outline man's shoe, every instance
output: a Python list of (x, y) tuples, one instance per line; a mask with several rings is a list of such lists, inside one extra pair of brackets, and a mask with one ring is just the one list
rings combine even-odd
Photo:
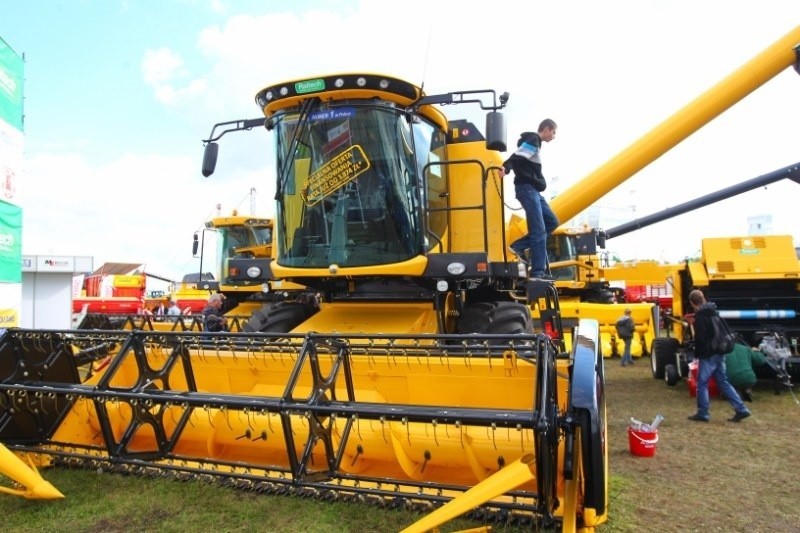
[(527, 256), (528, 250), (519, 250), (509, 245), (509, 252), (517, 257), (518, 261), (528, 266), (529, 262)]
[(531, 279), (535, 279), (547, 281), (551, 281), (555, 280), (554, 276), (544, 273), (531, 273)]
[[(693, 421), (704, 422), (709, 422), (709, 418), (706, 418), (696, 413), (692, 415), (688, 416), (688, 419)], [(749, 412), (748, 415), (749, 417)]]
[(728, 419), (729, 422), (733, 422), (737, 423), (744, 419), (745, 419), (751, 416), (751, 414), (748, 410), (744, 412), (736, 412), (732, 418)]

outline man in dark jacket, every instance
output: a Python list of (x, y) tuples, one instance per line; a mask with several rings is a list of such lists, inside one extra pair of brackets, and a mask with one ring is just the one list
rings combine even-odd
[(734, 415), (729, 421), (738, 422), (752, 415), (728, 380), (725, 362), (725, 354), (715, 353), (710, 346), (714, 333), (712, 317), (718, 316), (716, 305), (711, 302), (706, 302), (704, 295), (700, 290), (692, 290), (689, 295), (689, 301), (695, 312), (694, 317), (694, 347), (695, 355), (698, 359), (698, 368), (696, 398), (697, 402), (697, 412), (687, 418), (694, 421), (708, 422), (710, 418), (708, 385), (710, 378), (714, 377), (719, 391), (728, 401), (735, 411)]
[(517, 143), (517, 150), (503, 163), (503, 175), (513, 170), (516, 197), (525, 211), (528, 233), (511, 244), (510, 249), (521, 261), (526, 262), (526, 251), (530, 253), (531, 276), (536, 278), (553, 279), (545, 273), (547, 267), (546, 254), (546, 236), (558, 227), (559, 221), (541, 194), (546, 188), (546, 181), (543, 175), (540, 154), (542, 141), (549, 142), (555, 138), (557, 126), (553, 120), (545, 119), (540, 124), (537, 132), (523, 132)]
[(207, 306), (201, 311), (204, 318), (204, 327), (205, 331), (215, 332), (228, 331), (227, 319), (223, 316), (222, 309), (224, 301), (224, 296), (220, 293), (214, 293), (209, 298), (207, 302)]
[(632, 311), (630, 308), (626, 308), (622, 317), (618, 319), (615, 325), (616, 330), (619, 337), (623, 342), (623, 352), (621, 360), (621, 366), (633, 365), (634, 363), (631, 354), (632, 339), (635, 331), (635, 324), (632, 318)]

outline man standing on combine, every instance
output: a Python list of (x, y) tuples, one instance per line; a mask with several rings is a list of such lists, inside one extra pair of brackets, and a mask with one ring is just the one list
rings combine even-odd
[[(540, 124), (537, 132), (523, 132), (517, 143), (517, 150), (503, 164), (502, 176), (513, 170), (516, 197), (525, 211), (528, 233), (511, 244), (510, 249), (524, 264), (530, 259), (531, 277), (541, 279), (553, 279), (547, 271), (546, 242), (547, 236), (558, 227), (559, 221), (541, 194), (546, 188), (546, 181), (543, 175), (540, 154), (542, 141), (549, 142), (555, 138), (557, 126), (553, 119), (545, 119)], [(526, 257), (529, 252), (530, 258)]]

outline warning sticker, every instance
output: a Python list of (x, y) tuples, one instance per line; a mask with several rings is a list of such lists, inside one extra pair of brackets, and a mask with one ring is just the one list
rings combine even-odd
[(309, 206), (314, 205), (355, 178), (362, 173), (370, 168), (370, 164), (360, 145), (354, 145), (337, 156), (309, 175), (305, 188), (306, 192), (305, 202)]

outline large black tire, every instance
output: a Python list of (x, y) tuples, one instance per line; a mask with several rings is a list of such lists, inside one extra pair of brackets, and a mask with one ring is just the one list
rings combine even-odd
[(533, 332), (532, 323), (529, 309), (525, 305), (514, 302), (498, 301), (500, 302), (479, 302), (465, 306), (457, 324), (457, 333), (462, 334), (524, 334)]
[(677, 364), (676, 357), (679, 345), (678, 340), (674, 338), (655, 338), (652, 344), (651, 355), (651, 368), (652, 374), (655, 379), (665, 379), (665, 367), (669, 364)]
[(264, 308), (253, 314), (250, 320), (244, 325), (243, 330), (250, 332), (281, 333), (285, 333), (289, 332), (306, 320), (315, 313), (314, 307), (308, 304), (295, 302), (283, 302), (273, 305), (264, 316)]
[(591, 289), (582, 294), (581, 301), (589, 303), (596, 303), (611, 304), (616, 303), (616, 298), (614, 292), (606, 289)]
[(675, 386), (679, 382), (680, 378), (676, 364), (669, 364), (665, 366), (665, 380), (668, 386)]

